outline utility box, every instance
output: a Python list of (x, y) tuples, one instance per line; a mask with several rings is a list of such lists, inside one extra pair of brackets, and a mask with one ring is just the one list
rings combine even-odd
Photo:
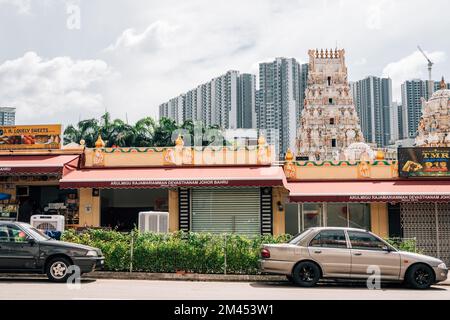
[(30, 224), (37, 229), (38, 229), (46, 231), (55, 231), (64, 232), (65, 226), (65, 217), (62, 215), (33, 215), (31, 218)]
[(139, 231), (142, 232), (165, 233), (168, 233), (169, 221), (169, 212), (149, 211), (144, 212), (139, 212)]

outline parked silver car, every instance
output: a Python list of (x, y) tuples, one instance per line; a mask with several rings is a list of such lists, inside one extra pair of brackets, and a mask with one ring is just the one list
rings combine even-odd
[(320, 227), (306, 230), (292, 239), (289, 243), (281, 244), (267, 244), (262, 246), (260, 264), (261, 272), (286, 275), (289, 280), (302, 287), (312, 287), (322, 278), (347, 279), (366, 279), (375, 272), (379, 271), (381, 281), (403, 281), (411, 287), (419, 289), (425, 289), (436, 283), (447, 279), (448, 270), (444, 262), (438, 259), (421, 254), (399, 251), (378, 236), (365, 230), (352, 228)]

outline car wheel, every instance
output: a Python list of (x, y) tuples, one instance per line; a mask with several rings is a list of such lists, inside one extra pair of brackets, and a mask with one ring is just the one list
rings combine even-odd
[(69, 268), (71, 264), (69, 260), (67, 259), (62, 257), (58, 257), (50, 260), (47, 264), (46, 272), (48, 279), (54, 282), (64, 282), (67, 280), (71, 273), (69, 272)]
[(302, 287), (312, 287), (316, 285), (320, 278), (320, 269), (316, 264), (311, 262), (305, 261), (306, 262), (301, 262), (294, 268), (292, 277), (295, 284)]
[(418, 264), (412, 266), (408, 272), (406, 276), (406, 281), (409, 286), (415, 289), (426, 289), (430, 287), (435, 281), (435, 275), (433, 270), (428, 266), (424, 264)]

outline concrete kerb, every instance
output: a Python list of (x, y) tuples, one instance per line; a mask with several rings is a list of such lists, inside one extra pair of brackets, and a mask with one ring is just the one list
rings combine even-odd
[[(231, 282), (262, 282), (285, 281), (287, 277), (274, 275), (233, 275), (211, 274), (179, 273), (164, 273), (126, 272), (117, 272), (98, 271), (85, 274), (81, 277), (84, 279), (101, 279), (124, 280), (163, 280), (186, 281), (208, 281)], [(0, 279), (46, 279), (46, 275), (34, 274), (24, 274), (17, 273), (13, 274), (7, 273), (0, 274)]]
[[(210, 274), (180, 273), (164, 273), (126, 272), (119, 272), (97, 271), (96, 272), (84, 274), (82, 279), (101, 279), (124, 280), (156, 280), (163, 281), (161, 280), (174, 281), (204, 281), (227, 282), (271, 282), (286, 281), (286, 277), (277, 275), (236, 275)], [(24, 274), (16, 273), (12, 274), (8, 273), (0, 273), (0, 279), (47, 279), (45, 275), (37, 274)], [(437, 285), (450, 286), (450, 275), (447, 280), (440, 283)]]

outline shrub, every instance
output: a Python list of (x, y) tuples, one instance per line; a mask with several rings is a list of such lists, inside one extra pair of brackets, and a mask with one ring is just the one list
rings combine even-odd
[(179, 270), (197, 273), (222, 273), (226, 272), (232, 274), (255, 274), (259, 272), (258, 263), (260, 248), (263, 243), (281, 243), (287, 241), (292, 237), (288, 235), (278, 236), (267, 235), (251, 237), (237, 235), (217, 235), (206, 233), (191, 233), (177, 232), (166, 234), (142, 233), (135, 231), (131, 233), (123, 233), (111, 231), (89, 229), (79, 233), (68, 229), (61, 238), (66, 241), (94, 246), (102, 250), (105, 256), (105, 269), (112, 271), (129, 271), (131, 259), (131, 241), (133, 236), (133, 270), (147, 272), (175, 272)]

